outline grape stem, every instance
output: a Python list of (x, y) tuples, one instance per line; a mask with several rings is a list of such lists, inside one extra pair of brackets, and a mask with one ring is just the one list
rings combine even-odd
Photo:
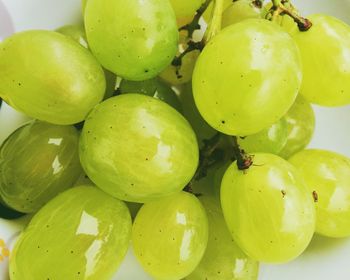
[(211, 20), (204, 36), (204, 42), (207, 43), (216, 35), (220, 32), (222, 24), (222, 17), (224, 4), (224, 0), (213, 0), (214, 6)]
[(232, 146), (233, 150), (234, 157), (236, 160), (238, 169), (243, 171), (249, 169), (250, 167), (253, 163), (253, 158), (252, 156), (245, 153), (245, 151), (240, 148), (236, 136), (232, 136), (231, 139)]
[(309, 30), (312, 26), (312, 22), (306, 18), (303, 17), (299, 15), (294, 7), (289, 1), (290, 0), (272, 0), (273, 7), (271, 8), (272, 12), (272, 21), (275, 21), (279, 15), (287, 15), (292, 18), (296, 23), (297, 24), (300, 31), (305, 31)]

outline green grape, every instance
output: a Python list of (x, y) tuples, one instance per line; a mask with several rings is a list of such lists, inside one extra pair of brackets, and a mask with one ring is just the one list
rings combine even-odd
[[(200, 53), (198, 49), (186, 54), (183, 58), (182, 57), (181, 66), (177, 67), (170, 64), (159, 76), (165, 81), (172, 85), (178, 85), (186, 83), (191, 81), (193, 72), (195, 65), (197, 59)], [(188, 48), (188, 44), (187, 31), (186, 34), (180, 34), (179, 50), (177, 54), (178, 56)]]
[(33, 118), (56, 124), (73, 124), (82, 121), (93, 107), (102, 100), (105, 89), (105, 80), (102, 69), (95, 59), (88, 51), (72, 40), (56, 32), (40, 30), (41, 31), (26, 31), (15, 34), (5, 40), (0, 49), (0, 96), (9, 102), (11, 106)]
[(79, 161), (78, 148), (79, 136), (76, 129), (71, 126), (58, 126), (38, 121), (34, 121), (18, 129), (8, 137), (1, 147), (0, 152), (0, 196), (6, 205), (18, 211), (25, 213), (37, 212), (43, 205), (59, 193), (73, 186), (83, 172)]
[(316, 220), (314, 203), (311, 195), (299, 173), (291, 164), (279, 157), (271, 154), (254, 154), (253, 165), (246, 171), (238, 170), (236, 162), (231, 165), (224, 176), (221, 189), (221, 200), (224, 216), (234, 240), (243, 251), (254, 260), (269, 263), (281, 263), (290, 261), (300, 255), (308, 245), (314, 233)]
[[(84, 27), (81, 25), (66, 25), (56, 30), (56, 31), (69, 37), (73, 39), (81, 45), (86, 48), (89, 49), (89, 48)], [(111, 97), (114, 93), (116, 85), (116, 75), (113, 73), (105, 69), (103, 69), (106, 81), (106, 88), (104, 98), (106, 99)]]
[(256, 4), (254, 4), (252, 0), (238, 0), (240, 1), (233, 2), (229, 7), (225, 9), (223, 14), (222, 17), (222, 27), (226, 27), (233, 24), (237, 23), (250, 18), (258, 18), (256, 19), (262, 18), (262, 13), (261, 8), (257, 7)]
[[(208, 7), (203, 15), (203, 19), (208, 23), (209, 23), (212, 17), (213, 7), (213, 0)], [(234, 1), (230, 0), (224, 0), (223, 10), (225, 11), (232, 3)]]
[(350, 236), (350, 159), (337, 153), (323, 150), (310, 149), (302, 151), (293, 156), (290, 161), (303, 175), (310, 192), (313, 192), (316, 200), (316, 211), (317, 217), (316, 232), (324, 236), (338, 238)]
[(203, 118), (215, 129), (228, 135), (250, 135), (258, 132), (278, 121), (291, 107), (297, 96), (302, 77), (300, 57), (298, 50), (290, 35), (277, 25), (266, 20), (249, 19), (242, 22), (234, 24), (224, 29), (209, 42), (202, 52), (197, 61), (193, 75), (193, 89), (195, 102)]
[(207, 124), (200, 114), (195, 104), (192, 91), (192, 84), (188, 83), (183, 87), (181, 91), (180, 98), (182, 105), (184, 115), (191, 125), (197, 136), (198, 142), (202, 147), (204, 139), (209, 139), (214, 136), (217, 132)]
[(129, 212), (124, 203), (107, 195), (96, 188), (89, 186), (80, 186), (67, 191), (56, 197), (43, 207), (34, 217), (17, 242), (10, 261), (10, 270), (11, 280), (21, 280), (56, 279), (73, 280), (77, 279), (110, 280), (126, 254), (129, 244), (131, 233), (131, 220)]
[(155, 98), (139, 94), (123, 94), (109, 99), (95, 107), (85, 122), (80, 141), (80, 159), (87, 175), (96, 185), (111, 195), (126, 201), (143, 203), (164, 196), (181, 191), (192, 178), (196, 170), (198, 162), (198, 147), (194, 132), (186, 120), (174, 109), (165, 103)]
[(153, 97), (154, 97), (165, 102), (180, 112), (182, 111), (181, 104), (179, 99), (174, 91), (167, 85), (158, 79), (154, 78), (152, 79), (139, 82), (132, 81), (122, 80), (119, 87), (120, 94), (127, 93), (139, 93)]
[(342, 106), (350, 103), (350, 37), (348, 36), (350, 32), (350, 27), (340, 20), (327, 15), (316, 14), (307, 17), (314, 25), (306, 32), (295, 32), (294, 38), (300, 50), (303, 64), (303, 80), (300, 93), (310, 102), (324, 106)]
[(170, 64), (176, 53), (177, 48), (178, 36), (176, 18), (169, 1), (159, 0), (147, 0), (143, 1), (133, 0), (89, 0), (86, 7), (85, 16), (85, 26), (89, 45), (93, 53), (103, 66), (107, 69), (125, 79), (139, 81), (149, 79), (155, 77)]
[(283, 157), (287, 159), (294, 154), (304, 149), (310, 142), (312, 138), (315, 128), (315, 114), (311, 105), (302, 96), (298, 96), (297, 100), (289, 111), (284, 118), (286, 119), (288, 127), (288, 132), (287, 141), (282, 149), (279, 154)]
[(265, 153), (279, 154), (282, 149), (285, 145), (287, 141), (288, 133), (288, 124), (285, 118), (281, 118), (278, 122), (267, 128), (255, 134), (249, 136), (243, 137), (238, 137), (238, 144), (245, 152), (250, 153), (260, 152)]
[(194, 17), (197, 11), (205, 1), (206, 0), (170, 0), (170, 2), (174, 10), (177, 19), (190, 18)]
[(134, 222), (132, 233), (132, 241), (135, 254), (145, 271), (158, 280), (179, 280), (190, 274), (196, 267), (199, 263), (206, 249), (208, 238), (208, 223), (205, 211), (198, 199), (193, 195), (185, 192), (182, 192), (145, 204), (140, 210)]
[(189, 280), (257, 280), (258, 275), (259, 265), (256, 261), (252, 260), (242, 252), (233, 240), (228, 229), (224, 219), (220, 205), (220, 202), (209, 196), (201, 196), (199, 199), (204, 206), (208, 216), (209, 232), (209, 236), (207, 248), (203, 257), (200, 263), (192, 274), (184, 279)]

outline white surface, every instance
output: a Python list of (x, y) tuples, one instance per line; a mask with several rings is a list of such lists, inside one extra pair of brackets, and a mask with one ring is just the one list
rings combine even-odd
[[(316, 236), (306, 252), (296, 260), (288, 264), (275, 266), (271, 265), (262, 265), (259, 280), (350, 280), (350, 239), (333, 240)], [(13, 25), (16, 31), (36, 28), (41, 29), (53, 29), (65, 24), (80, 22), (80, 0), (2, 0), (3, 6), (0, 0), (0, 40), (10, 34), (11, 26), (9, 18), (4, 14), (4, 5), (11, 15), (13, 20)], [(346, 107), (334, 109), (315, 107), (317, 122), (316, 132), (310, 147), (323, 148), (339, 152), (350, 157), (350, 131), (349, 127), (350, 113), (350, 107)], [(306, 15), (312, 13), (321, 12), (336, 16), (350, 23), (350, 0), (294, 0), (293, 3)], [(130, 250), (115, 278), (119, 280), (151, 280), (138, 264)], [(0, 141), (20, 124), (29, 119), (5, 106), (0, 112)], [(11, 231), (12, 226), (0, 220), (0, 237), (7, 230)], [(0, 266), (0, 280), (5, 280), (1, 276), (1, 272), (4, 268)]]

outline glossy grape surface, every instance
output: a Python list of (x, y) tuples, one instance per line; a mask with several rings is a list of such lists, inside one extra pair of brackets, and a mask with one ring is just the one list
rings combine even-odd
[(158, 280), (179, 280), (190, 274), (196, 267), (200, 261), (206, 248), (208, 239), (208, 223), (205, 211), (198, 199), (193, 195), (185, 192), (181, 192), (171, 196), (147, 203), (142, 207), (137, 216), (133, 226), (132, 239), (134, 251), (137, 258), (145, 270), (153, 277)]
[(314, 192), (317, 196), (316, 211), (317, 209), (317, 224), (316, 229), (317, 233), (325, 236), (337, 238), (350, 236), (350, 159), (337, 153), (323, 150), (305, 150), (298, 153), (291, 158), (290, 162), (298, 168), (304, 177), (310, 192)]
[(88, 51), (72, 40), (56, 32), (40, 30), (42, 31), (25, 31), (13, 35), (4, 41), (0, 50), (0, 94), (11, 106), (33, 118), (56, 124), (73, 124), (84, 120), (89, 111), (102, 100), (105, 89), (105, 80), (102, 69), (96, 60)]
[(38, 121), (34, 121), (15, 131), (2, 145), (0, 151), (0, 196), (6, 205), (18, 211), (25, 213), (31, 213), (37, 211), (47, 202), (59, 193), (73, 186), (80, 176), (82, 172), (78, 154), (78, 144), (79, 138), (77, 130), (71, 126), (62, 126), (54, 125)]
[(302, 178), (294, 167), (286, 161), (279, 157), (271, 154), (254, 154), (254, 164), (245, 172), (238, 170), (236, 163), (232, 164), (224, 175), (221, 191), (221, 201), (224, 215), (232, 236), (242, 250), (253, 259), (268, 263), (282, 263), (290, 261), (300, 255), (308, 245), (314, 233), (315, 227), (315, 208), (311, 193), (306, 186)]
[(286, 119), (282, 118), (278, 122), (256, 134), (251, 135), (246, 137), (238, 137), (238, 144), (245, 152), (250, 153), (260, 152), (265, 153), (279, 154), (282, 149), (285, 145), (287, 141), (288, 133), (288, 125)]
[(285, 158), (289, 158), (289, 157), (305, 148), (310, 142), (314, 133), (315, 127), (315, 114), (309, 102), (307, 102), (303, 97), (299, 96), (292, 107), (285, 116), (288, 126), (288, 134), (287, 141), (279, 154)]
[(193, 76), (193, 89), (195, 102), (203, 118), (215, 129), (226, 134), (247, 136), (256, 133), (278, 121), (291, 107), (297, 96), (302, 76), (300, 58), (298, 50), (290, 35), (277, 25), (265, 20), (249, 19), (225, 28), (208, 43), (197, 60)]
[(95, 184), (108, 193), (123, 200), (134, 202), (144, 202), (181, 191), (191, 179), (196, 171), (198, 160), (198, 147), (195, 135), (187, 121), (174, 109), (165, 103), (152, 97), (136, 94), (126, 94), (111, 98), (96, 106), (85, 122), (80, 142), (80, 156), (82, 164), (88, 176)]
[(155, 77), (170, 64), (175, 55), (177, 50), (178, 36), (176, 18), (169, 1), (159, 0), (147, 0), (143, 1), (139, 0), (89, 0), (86, 7), (85, 16), (85, 26), (89, 45), (93, 53), (104, 67), (114, 73), (123, 78), (136, 81), (149, 79)]
[(10, 261), (10, 270), (11, 280), (63, 279), (68, 280), (82, 279), (97, 280), (110, 280), (127, 252), (131, 233), (131, 220), (129, 212), (124, 203), (107, 195), (93, 186), (80, 186), (67, 191), (52, 200), (36, 214), (22, 235), (17, 243)]
[(168, 85), (156, 78), (152, 79), (139, 82), (123, 80), (121, 82), (119, 88), (120, 93), (138, 93), (154, 97), (165, 102), (180, 112), (182, 111), (181, 104), (179, 99), (176, 94)]
[(212, 197), (206, 196), (201, 196), (200, 199), (207, 213), (209, 226), (209, 238), (207, 248), (203, 257), (200, 263), (192, 274), (185, 278), (187, 280), (201, 280), (205, 279), (210, 280), (256, 280), (258, 276), (259, 265), (258, 262), (252, 260), (242, 252), (233, 240), (224, 219), (219, 201)]
[(254, 18), (258, 18), (256, 19), (262, 18), (262, 15), (261, 8), (259, 8), (252, 3), (252, 0), (240, 0), (235, 2), (234, 2), (227, 8), (225, 10), (222, 17), (222, 26), (223, 28), (228, 26), (242, 21), (247, 19)]
[(350, 50), (350, 27), (346, 24), (338, 19), (327, 15), (317, 14), (307, 17), (314, 25), (306, 32), (296, 32), (293, 37), (297, 43), (301, 53), (303, 65), (303, 81), (301, 89), (301, 93), (309, 102), (325, 106), (338, 106), (350, 104), (350, 58), (349, 54)]

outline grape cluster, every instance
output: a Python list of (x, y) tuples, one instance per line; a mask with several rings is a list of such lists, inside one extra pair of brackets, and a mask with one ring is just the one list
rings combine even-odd
[(111, 280), (123, 260), (131, 242), (134, 254), (145, 271), (156, 280), (257, 280), (260, 262), (281, 263), (292, 261), (305, 251), (315, 233), (334, 238), (350, 237), (350, 159), (333, 152), (306, 148), (312, 138), (315, 126), (315, 117), (311, 103), (326, 106), (350, 105), (350, 27), (336, 18), (320, 13), (303, 18), (290, 1), (235, 0), (82, 0), (84, 25), (64, 26), (54, 31), (33, 30), (18, 33), (0, 42), (0, 99), (34, 119), (16, 130), (5, 140), (0, 149), (0, 217), (10, 219), (31, 213), (30, 220), (11, 253), (10, 280), (72, 280), (76, 279)]

